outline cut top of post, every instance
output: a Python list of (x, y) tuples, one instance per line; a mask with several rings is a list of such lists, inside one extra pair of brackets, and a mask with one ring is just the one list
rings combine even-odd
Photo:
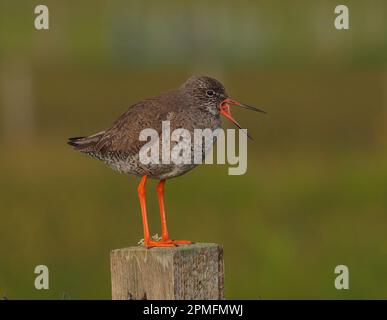
[(139, 246), (113, 250), (111, 254), (112, 299), (171, 299), (175, 300), (188, 299), (224, 299), (224, 274), (223, 249), (221, 245), (212, 243), (196, 243), (194, 244), (162, 248), (158, 247), (149, 249)]

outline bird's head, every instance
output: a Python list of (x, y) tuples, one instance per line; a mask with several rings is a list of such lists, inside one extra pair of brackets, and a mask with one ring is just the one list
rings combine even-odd
[(182, 89), (189, 93), (195, 100), (197, 107), (202, 109), (214, 116), (222, 115), (230, 121), (240, 129), (242, 128), (239, 123), (231, 116), (230, 105), (238, 106), (250, 110), (258, 112), (266, 113), (265, 111), (249, 105), (244, 104), (230, 98), (226, 92), (224, 87), (218, 80), (205, 76), (192, 76), (182, 85)]

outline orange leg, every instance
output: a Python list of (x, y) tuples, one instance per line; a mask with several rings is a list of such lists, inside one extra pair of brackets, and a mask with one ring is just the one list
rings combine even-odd
[(188, 244), (192, 243), (191, 241), (187, 240), (171, 240), (169, 237), (166, 220), (164, 201), (164, 193), (165, 179), (161, 180), (157, 186), (157, 191), (160, 210), (161, 221), (162, 233), (162, 239), (160, 242), (175, 244), (175, 245), (182, 244)]
[(144, 245), (149, 248), (152, 247), (170, 247), (175, 245), (171, 243), (170, 243), (155, 241), (151, 240), (149, 230), (147, 218), (146, 201), (146, 191), (145, 187), (147, 179), (147, 176), (143, 176), (138, 187), (138, 194), (140, 202), (142, 217), (144, 236)]
[(157, 192), (160, 210), (161, 223), (162, 233), (162, 240), (164, 241), (169, 240), (169, 235), (167, 227), (165, 211), (164, 200), (164, 192), (165, 180), (160, 180), (160, 181), (157, 186)]

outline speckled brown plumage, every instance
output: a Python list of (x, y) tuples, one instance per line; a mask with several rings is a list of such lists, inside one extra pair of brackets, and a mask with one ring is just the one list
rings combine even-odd
[[(132, 106), (114, 122), (110, 128), (88, 137), (70, 138), (68, 143), (77, 150), (103, 161), (120, 172), (142, 176), (146, 175), (151, 178), (163, 179), (177, 176), (185, 173), (194, 168), (195, 164), (154, 164), (144, 165), (139, 160), (139, 151), (146, 142), (140, 141), (139, 136), (142, 130), (148, 128), (155, 129), (161, 137), (162, 121), (169, 120), (171, 125), (171, 132), (177, 128), (183, 128), (188, 130), (193, 134), (193, 129), (204, 129), (208, 128), (213, 130), (220, 127), (221, 123), (219, 109), (219, 105), (227, 96), (223, 85), (216, 80), (208, 77), (191, 77), (178, 89), (164, 93), (158, 96), (138, 102)], [(210, 97), (207, 93), (208, 89), (216, 93)], [(175, 145), (171, 142), (171, 148)]]

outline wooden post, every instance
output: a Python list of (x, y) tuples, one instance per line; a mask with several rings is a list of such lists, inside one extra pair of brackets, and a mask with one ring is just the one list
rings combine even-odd
[(149, 249), (139, 246), (113, 250), (111, 256), (112, 300), (166, 299), (178, 300), (187, 299), (224, 299), (224, 276), (223, 249), (221, 245), (209, 243), (197, 243), (195, 244), (164, 248), (153, 248)]

